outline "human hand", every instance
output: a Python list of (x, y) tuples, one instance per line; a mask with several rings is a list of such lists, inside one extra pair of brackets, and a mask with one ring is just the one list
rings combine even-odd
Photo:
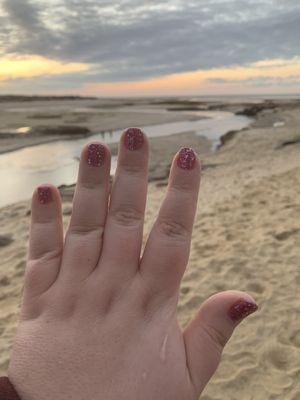
[(200, 182), (200, 166), (198, 158), (191, 149), (182, 149), (173, 160), (167, 192), (141, 258), (141, 249), (147, 188), (148, 146), (147, 137), (139, 130), (130, 128), (124, 132), (120, 141), (117, 169), (111, 191), (109, 183), (110, 155), (108, 148), (96, 142), (83, 149), (70, 224), (64, 242), (60, 197), (57, 189), (49, 185), (40, 186), (33, 194), (29, 257), (25, 277), (24, 294), (20, 321), (14, 345), (8, 376), (23, 400), (101, 400), (141, 400), (196, 400), (217, 368), (223, 348), (237, 325), (246, 316), (258, 308), (250, 295), (236, 291), (223, 292), (213, 296), (203, 303), (195, 317), (184, 331), (178, 326), (176, 311), (180, 283), (188, 260), (191, 236)]

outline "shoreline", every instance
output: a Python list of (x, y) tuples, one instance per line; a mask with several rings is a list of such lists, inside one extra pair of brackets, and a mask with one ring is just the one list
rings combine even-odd
[[(23, 143), (16, 144), (12, 147), (9, 146), (8, 148), (4, 150), (0, 149), (0, 155), (10, 153), (27, 148), (41, 145), (51, 143), (62, 140), (75, 140), (75, 138), (76, 137), (72, 136), (63, 135), (58, 138), (59, 137), (50, 137), (44, 138), (40, 137), (35, 140), (33, 137), (31, 142), (29, 139), (27, 144)], [(77, 136), (76, 139), (78, 139), (86, 137), (87, 136)], [(0, 145), (1, 143), (1, 138), (0, 140)]]
[[(98, 132), (89, 132), (91, 133), (79, 134), (73, 134), (63, 135), (65, 134), (57, 135), (51, 135), (44, 137), (42, 135), (36, 136), (30, 136), (30, 134), (25, 134), (27, 135), (22, 137), (13, 136), (13, 134), (11, 138), (1, 138), (1, 132), (0, 135), (0, 155), (20, 150), (24, 148), (36, 146), (43, 144), (51, 143), (60, 141), (65, 140), (74, 140), (86, 138), (94, 136)], [(151, 123), (150, 126), (160, 125), (166, 123), (179, 122), (184, 121), (199, 120), (206, 119), (198, 117), (196, 118), (189, 115), (184, 115), (190, 117), (183, 120), (172, 120), (168, 122), (162, 122)], [(6, 149), (1, 149), (1, 142), (6, 139), (11, 142), (8, 144)], [(107, 131), (112, 130), (113, 131), (119, 130), (123, 129), (119, 127), (115, 127), (107, 130)], [(26, 140), (28, 143), (20, 143), (20, 140)], [(11, 143), (16, 139), (17, 143)], [(106, 131), (102, 131), (99, 133), (105, 133)]]
[[(197, 116), (187, 113), (182, 113), (178, 115), (157, 110), (152, 113), (147, 113), (140, 111), (131, 111), (131, 110), (119, 112), (116, 110), (105, 111), (97, 113), (63, 111), (53, 119), (49, 113), (48, 118), (41, 117), (35, 119), (31, 111), (19, 113), (17, 122), (13, 121), (14, 114), (5, 112), (5, 108), (0, 114), (0, 122), (5, 119), (10, 120), (5, 124), (10, 123), (10, 128), (6, 126), (2, 123), (2, 138), (0, 132), (0, 154), (3, 154), (19, 150), (23, 148), (35, 146), (41, 144), (50, 143), (62, 140), (70, 140), (79, 139), (92, 136), (98, 133), (125, 129), (130, 126), (144, 126), (186, 121), (194, 121), (204, 119), (203, 117)], [(32, 133), (21, 134), (11, 134), (11, 136), (5, 133), (5, 129), (9, 130), (18, 128), (20, 126), (30, 126)], [(83, 132), (78, 134), (70, 133), (73, 128)]]
[[(261, 101), (254, 103), (245, 102), (237, 103), (227, 103), (214, 101), (210, 102), (182, 100), (178, 99), (161, 101), (153, 99), (153, 101), (144, 99), (145, 105), (142, 101), (142, 106), (152, 107), (154, 113), (144, 113), (140, 111), (131, 111), (129, 106), (138, 107), (138, 103), (119, 100), (109, 102), (104, 100), (98, 104), (97, 99), (85, 99), (74, 97), (74, 100), (54, 97), (51, 101), (47, 97), (43, 99), (43, 108), (52, 103), (59, 103), (63, 110), (54, 114), (34, 111), (29, 108), (27, 112), (23, 110), (23, 114), (14, 122), (15, 114), (10, 123), (16, 127), (21, 125), (30, 127), (33, 131), (32, 133), (7, 135), (0, 133), (0, 155), (30, 147), (65, 140), (74, 140), (92, 136), (99, 132), (120, 130), (127, 126), (134, 126), (157, 125), (168, 123), (186, 121), (200, 120), (206, 118), (190, 114), (189, 111), (224, 111), (239, 115), (255, 118), (262, 112), (283, 105), (282, 101), (270, 100)], [(91, 109), (98, 109), (106, 110), (96, 114), (91, 114), (71, 111), (68, 107), (80, 102), (79, 106), (85, 105)], [(0, 128), (1, 120), (12, 116), (5, 108), (0, 115)], [(39, 98), (34, 97), (26, 101), (26, 105), (37, 102)], [(84, 133), (70, 133), (73, 123), (74, 129)], [(300, 104), (299, 100), (290, 100), (290, 104)], [(2, 131), (11, 129), (2, 123)], [(126, 111), (120, 113), (117, 109), (125, 107)], [(22, 104), (25, 102), (20, 100), (12, 103)], [(163, 112), (157, 106), (163, 106)], [(55, 133), (51, 134), (52, 129)]]
[[(30, 136), (30, 134), (26, 134), (26, 136), (20, 137), (15, 136), (8, 139), (12, 142), (16, 139), (18, 143), (13, 144), (13, 148), (11, 142), (6, 149), (1, 149), (1, 142), (8, 138), (2, 139), (0, 132), (0, 155), (10, 153), (16, 151), (21, 150), (28, 147), (32, 147), (55, 142), (73, 140), (77, 140), (91, 137), (99, 133), (91, 132), (89, 133), (81, 134), (55, 135), (51, 135), (44, 137), (40, 135), (38, 136)], [(162, 123), (158, 122), (149, 124), (152, 126), (160, 125), (166, 123), (166, 124), (175, 122), (190, 121), (196, 121), (200, 120), (207, 119), (206, 117), (194, 117), (190, 115), (185, 114), (183, 115), (189, 118), (184, 119), (172, 120), (168, 122), (164, 122)], [(110, 129), (113, 131), (121, 130), (123, 129), (118, 127)], [(113, 147), (117, 142), (109, 143), (107, 145)], [(161, 135), (160, 138), (169, 136), (172, 134)], [(27, 143), (20, 143), (20, 140), (25, 140), (23, 139), (27, 140)], [(104, 133), (108, 131), (101, 131), (100, 133)], [(180, 135), (180, 133), (175, 135)], [(181, 132), (184, 134), (185, 132)]]

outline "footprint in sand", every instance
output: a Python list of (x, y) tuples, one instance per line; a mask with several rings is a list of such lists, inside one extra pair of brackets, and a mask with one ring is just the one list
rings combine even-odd
[(212, 258), (209, 262), (207, 269), (209, 271), (213, 273), (214, 274), (219, 274), (221, 272), (223, 265), (223, 260), (213, 259)]
[(202, 304), (205, 299), (204, 297), (197, 295), (194, 296), (190, 298), (184, 303), (184, 307), (190, 310), (192, 310), (196, 309)]
[(246, 367), (237, 369), (236, 373), (231, 375), (231, 379), (227, 379), (227, 380), (223, 382), (225, 387), (228, 388), (236, 387), (236, 385), (238, 385), (240, 391), (244, 391), (245, 389), (249, 388), (253, 379), (253, 375), (255, 374), (257, 366), (253, 366), (251, 367)]
[(227, 233), (225, 230), (226, 234), (225, 232), (224, 237), (227, 242), (234, 241), (235, 239), (235, 234), (232, 233), (227, 231)]
[(13, 259), (15, 260), (20, 259), (18, 260), (24, 259), (22, 260), (26, 259), (27, 251), (24, 247), (24, 249), (22, 248), (23, 249), (18, 249), (14, 255)]
[(218, 247), (218, 244), (212, 243), (206, 243), (199, 245), (201, 244), (196, 243), (194, 246), (194, 247), (198, 253), (200, 253), (203, 258), (204, 255), (209, 256), (217, 251)]
[(9, 245), (13, 242), (13, 238), (11, 234), (7, 234), (3, 235), (0, 235), (0, 247), (4, 247)]
[(0, 362), (0, 371), (7, 371), (9, 363), (9, 359), (7, 358), (5, 359), (4, 360)]
[(290, 340), (292, 344), (296, 347), (300, 348), (300, 330), (295, 330), (297, 331), (292, 332), (289, 337), (290, 337)]
[(235, 366), (233, 367), (235, 368), (240, 365), (255, 366), (257, 365), (257, 359), (254, 353), (247, 351), (240, 351), (240, 350), (236, 352), (232, 352), (227, 354), (227, 358), (231, 365)]
[(286, 240), (290, 237), (300, 232), (300, 229), (291, 229), (293, 230), (285, 231), (284, 231), (280, 233), (274, 235), (274, 236), (277, 240), (282, 241)]
[(207, 395), (204, 395), (200, 398), (203, 400), (219, 400), (220, 398), (213, 397), (213, 398)]
[(296, 357), (292, 347), (288, 346), (284, 346), (277, 343), (268, 347), (264, 354), (263, 358), (266, 363), (275, 368), (282, 371), (287, 371), (292, 368), (293, 364), (297, 364), (295, 357)]
[(20, 270), (23, 271), (25, 270), (25, 266), (26, 264), (25, 260), (23, 260), (19, 261), (15, 266), (14, 269), (20, 271)]
[(221, 292), (227, 290), (226, 284), (223, 282), (219, 282), (221, 283), (214, 283), (213, 288), (214, 292)]
[(295, 281), (296, 285), (300, 285), (300, 274), (295, 277)]
[(10, 279), (6, 276), (2, 276), (4, 277), (0, 278), (0, 287), (7, 286), (10, 284)]
[(13, 277), (18, 278), (22, 277), (21, 278), (24, 276), (24, 271), (22, 270), (17, 270), (13, 275)]
[(191, 288), (187, 286), (184, 286), (180, 288), (181, 293), (185, 295), (186, 294), (190, 292)]
[(251, 282), (247, 284), (247, 291), (253, 292), (259, 294), (260, 294), (264, 293), (265, 289), (265, 287), (258, 282)]

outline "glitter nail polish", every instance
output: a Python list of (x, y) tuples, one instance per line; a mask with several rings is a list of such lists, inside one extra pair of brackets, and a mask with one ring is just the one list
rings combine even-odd
[(177, 164), (181, 169), (190, 170), (194, 168), (196, 160), (196, 156), (192, 148), (182, 148), (179, 153), (177, 160)]
[(243, 299), (236, 301), (230, 308), (228, 314), (233, 321), (239, 321), (243, 319), (249, 315), (255, 312), (258, 308), (257, 304), (252, 302)]
[(124, 143), (125, 147), (129, 150), (132, 151), (140, 149), (142, 147), (144, 140), (144, 135), (142, 131), (138, 128), (128, 128), (125, 132)]
[(87, 157), (87, 161), (88, 165), (96, 167), (100, 167), (104, 164), (105, 156), (105, 147), (102, 145), (98, 143), (93, 143), (88, 146)]
[(37, 190), (39, 203), (44, 204), (48, 203), (52, 201), (52, 195), (51, 188), (48, 186), (39, 186)]

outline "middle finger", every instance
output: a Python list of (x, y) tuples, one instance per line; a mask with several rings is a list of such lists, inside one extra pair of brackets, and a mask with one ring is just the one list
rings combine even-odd
[(109, 268), (111, 272), (115, 272), (119, 279), (125, 279), (135, 273), (138, 267), (142, 242), (143, 230), (144, 216), (147, 192), (148, 164), (148, 142), (146, 137), (140, 129), (136, 128), (129, 128), (123, 132), (119, 145), (118, 160), (117, 167), (111, 194), (110, 205), (105, 227), (103, 249), (100, 260), (103, 264), (103, 268)]

